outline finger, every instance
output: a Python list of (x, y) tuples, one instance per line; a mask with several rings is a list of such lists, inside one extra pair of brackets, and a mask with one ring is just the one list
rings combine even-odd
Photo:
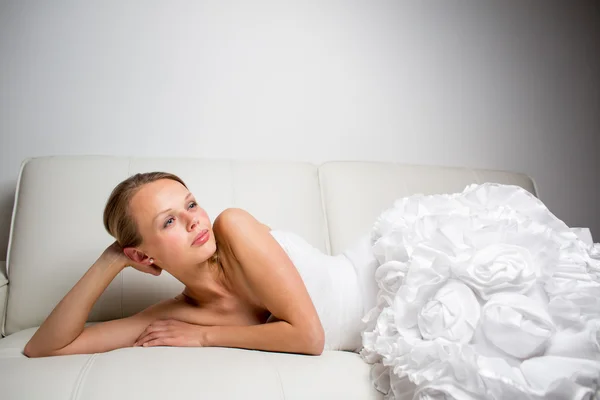
[(169, 330), (176, 326), (182, 323), (178, 320), (170, 319), (166, 319), (164, 320), (157, 320), (150, 324), (146, 328), (138, 338), (137, 338), (135, 343), (141, 342), (147, 335), (153, 332)]
[(143, 347), (168, 346), (176, 346), (175, 339), (170, 337), (165, 337), (163, 338), (158, 338), (144, 343)]
[(136, 344), (137, 345), (142, 345), (143, 343), (153, 339), (161, 336), (160, 334), (165, 332), (163, 331), (158, 331), (156, 332), (150, 332), (137, 339)]
[(145, 337), (138, 341), (138, 345), (143, 345), (143, 344), (156, 339), (162, 338), (162, 339), (174, 336), (173, 332), (167, 331), (158, 331), (149, 334)]
[(136, 346), (140, 345), (145, 341), (147, 337), (150, 333), (145, 333), (141, 335), (137, 338), (134, 344), (134, 346)]
[(152, 332), (164, 331), (169, 329), (169, 326), (164, 324), (159, 324), (153, 323), (146, 328), (138, 338), (137, 341), (138, 341), (143, 338), (149, 334), (154, 333)]
[(146, 342), (150, 340), (152, 340), (158, 337), (157, 333), (149, 333), (140, 338), (136, 341), (136, 346), (140, 346), (144, 344)]

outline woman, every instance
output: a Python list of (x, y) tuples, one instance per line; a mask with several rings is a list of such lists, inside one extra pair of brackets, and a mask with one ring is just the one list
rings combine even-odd
[[(325, 256), (298, 237), (282, 232), (275, 232), (241, 209), (226, 209), (215, 219), (214, 225), (180, 178), (169, 173), (155, 172), (134, 175), (116, 186), (108, 200), (104, 213), (105, 228), (116, 239), (56, 307), (27, 344), (24, 353), (30, 357), (103, 352), (130, 346), (215, 346), (320, 355), (325, 347), (327, 330), (331, 344), (327, 348), (343, 348), (342, 331), (347, 332), (347, 326), (340, 325), (342, 316), (356, 326), (364, 310), (353, 293), (355, 307), (347, 303), (342, 314), (336, 307), (337, 301), (344, 301), (335, 285), (344, 274), (356, 286), (356, 277), (352, 266), (341, 258)], [(84, 327), (91, 308), (112, 280), (127, 266), (157, 276), (164, 269), (185, 285), (183, 292), (174, 298), (163, 301), (129, 317)], [(311, 285), (312, 296), (322, 299), (319, 314), (302, 279)], [(349, 348), (356, 349), (360, 344), (360, 333), (354, 328)], [(346, 272), (336, 271), (336, 280), (322, 265), (327, 262)], [(347, 292), (356, 290), (342, 279)], [(295, 266), (290, 257), (294, 252), (298, 257)], [(304, 265), (304, 272), (296, 270), (297, 265)], [(336, 291), (336, 298), (325, 299)], [(327, 319), (324, 329), (321, 319)]]

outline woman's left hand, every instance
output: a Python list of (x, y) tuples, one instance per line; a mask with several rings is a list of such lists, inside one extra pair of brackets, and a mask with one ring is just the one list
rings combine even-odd
[(133, 345), (133, 347), (171, 346), (176, 347), (202, 347), (206, 345), (206, 327), (200, 325), (196, 325), (172, 319), (160, 320), (155, 321), (148, 326)]

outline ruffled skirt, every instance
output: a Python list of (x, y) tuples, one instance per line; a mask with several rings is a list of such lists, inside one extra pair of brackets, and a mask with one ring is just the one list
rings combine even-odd
[(386, 398), (405, 399), (419, 398), (496, 399), (594, 398), (598, 393), (600, 368), (600, 244), (585, 243), (566, 225), (552, 214), (540, 200), (522, 188), (497, 184), (469, 185), (463, 192), (449, 195), (415, 196), (400, 199), (376, 221), (369, 241), (376, 259), (374, 305), (365, 316), (361, 355), (372, 366), (372, 379), (378, 390), (386, 394)]

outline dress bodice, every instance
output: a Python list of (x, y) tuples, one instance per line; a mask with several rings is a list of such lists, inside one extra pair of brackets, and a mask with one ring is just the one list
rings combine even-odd
[(366, 286), (360, 277), (370, 278), (374, 285), (373, 273), (365, 273), (356, 269), (364, 269), (364, 257), (354, 257), (348, 252), (335, 256), (325, 254), (298, 235), (288, 231), (272, 230), (271, 234), (284, 250), (295, 266), (302, 278), (319, 316), (325, 332), (325, 350), (342, 350), (355, 351), (361, 348), (361, 332), (364, 326), (361, 320), (365, 313), (372, 305), (370, 300), (365, 298)]

